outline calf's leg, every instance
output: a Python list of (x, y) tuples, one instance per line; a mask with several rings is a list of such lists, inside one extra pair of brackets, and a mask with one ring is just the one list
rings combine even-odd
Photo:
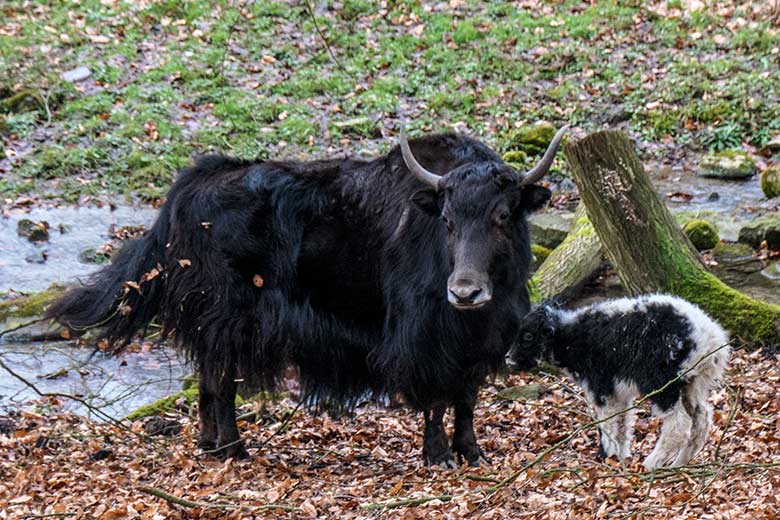
[(672, 407), (666, 411), (658, 413), (654, 410), (654, 414), (663, 416), (663, 422), (659, 438), (652, 452), (644, 461), (644, 466), (650, 470), (658, 468), (685, 464), (679, 461), (686, 456), (683, 451), (687, 451), (691, 439), (693, 423), (692, 419), (685, 409), (681, 399)]
[(425, 424), (423, 442), (423, 457), (426, 465), (438, 465), (445, 468), (456, 468), (457, 466), (454, 460), (453, 454), (450, 448), (446, 432), (443, 423), (443, 419), (446, 409), (442, 404), (424, 412)]
[(487, 461), (482, 451), (477, 444), (473, 424), (474, 409), (476, 402), (476, 395), (470, 397), (467, 401), (456, 403), (454, 409), (454, 430), (452, 446), (454, 452), (458, 454), (460, 460), (466, 460), (470, 466), (476, 467), (482, 464), (487, 464)]

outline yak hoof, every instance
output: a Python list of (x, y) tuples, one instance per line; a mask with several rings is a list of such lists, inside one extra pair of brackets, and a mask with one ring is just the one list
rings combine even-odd
[(211, 450), (211, 453), (218, 458), (224, 460), (231, 458), (235, 460), (246, 460), (251, 458), (248, 452), (241, 441), (239, 441)]
[(459, 468), (453, 457), (448, 459), (443, 460), (430, 464), (433, 466), (437, 466), (442, 469), (455, 469)]
[(489, 461), (481, 454), (480, 453), (479, 457), (473, 460), (469, 461), (469, 466), (472, 467), (484, 467), (489, 466)]
[(208, 439), (200, 439), (197, 444), (197, 447), (202, 450), (208, 452), (215, 450), (216, 446), (215, 441)]

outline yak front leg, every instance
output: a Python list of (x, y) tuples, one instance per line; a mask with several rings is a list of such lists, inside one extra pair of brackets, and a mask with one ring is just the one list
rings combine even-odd
[(215, 414), (215, 402), (216, 396), (211, 391), (210, 387), (206, 383), (206, 376), (202, 370), (201, 371), (198, 383), (199, 393), (199, 418), (200, 434), (198, 443), (198, 447), (206, 451), (211, 451), (215, 449), (217, 445), (217, 420)]
[(460, 460), (465, 460), (473, 467), (489, 463), (477, 443), (473, 423), (474, 409), (476, 402), (476, 394), (466, 401), (456, 403), (454, 409), (454, 422), (453, 449), (458, 455)]
[(424, 412), (425, 424), (423, 443), (423, 457), (426, 465), (436, 465), (446, 468), (456, 468), (457, 466), (454, 460), (453, 454), (449, 446), (448, 438), (443, 423), (443, 418), (446, 410), (446, 406), (437, 406)]

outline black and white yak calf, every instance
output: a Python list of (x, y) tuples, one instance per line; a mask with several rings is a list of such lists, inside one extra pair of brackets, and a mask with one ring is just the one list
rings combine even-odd
[[(207, 156), (178, 176), (152, 229), (142, 238), (124, 246), (112, 264), (98, 272), (87, 284), (68, 293), (48, 310), (48, 316), (76, 331), (98, 326), (114, 344), (122, 345), (156, 319), (199, 370), (200, 446), (225, 456), (247, 457), (236, 426), (234, 402), (238, 380), (259, 388), (271, 388), (290, 364), (298, 367), (307, 405), (350, 404), (368, 392), (403, 395), (408, 404), (424, 413), (423, 455), (426, 463), (454, 466), (454, 453), (472, 465), (484, 460), (472, 426), (478, 390), (488, 375), (503, 368), (505, 355), (516, 335), (519, 320), (531, 309), (526, 286), (531, 256), (526, 216), (546, 204), (551, 191), (536, 184), (549, 169), (566, 128), (557, 134), (538, 165), (528, 172), (517, 172), (481, 142), (458, 134), (433, 135), (407, 142), (402, 132), (400, 146), (373, 160), (345, 159), (304, 162), (249, 162), (221, 156)], [(451, 448), (442, 421), (449, 406), (454, 407), (454, 431)]]
[(647, 469), (685, 465), (703, 446), (712, 423), (712, 407), (707, 401), (710, 393), (719, 383), (729, 358), (728, 335), (720, 326), (695, 305), (672, 295), (647, 295), (634, 298), (619, 298), (571, 311), (543, 304), (535, 308), (522, 320), (517, 342), (507, 356), (507, 364), (514, 370), (527, 370), (544, 360), (566, 369), (582, 386), (599, 419), (609, 419), (599, 425), (601, 434), (599, 456), (615, 456), (622, 460), (630, 456), (635, 419), (634, 410), (614, 415), (631, 407), (637, 397), (664, 389), (649, 397), (654, 415), (662, 417), (661, 433), (654, 449), (644, 462)]

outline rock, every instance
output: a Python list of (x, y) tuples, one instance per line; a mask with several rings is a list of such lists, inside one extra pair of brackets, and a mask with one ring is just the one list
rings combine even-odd
[(713, 259), (720, 264), (727, 266), (731, 264), (743, 262), (753, 258), (755, 255), (753, 248), (748, 245), (741, 243), (722, 242), (721, 240), (712, 250)]
[(0, 418), (0, 435), (11, 436), (16, 429), (16, 422), (10, 417), (5, 416)]
[(48, 255), (45, 251), (38, 251), (30, 254), (25, 257), (25, 261), (29, 263), (42, 264), (46, 262)]
[(770, 264), (766, 268), (762, 270), (760, 274), (766, 278), (773, 281), (780, 281), (780, 262), (774, 262)]
[(608, 109), (599, 116), (597, 116), (597, 120), (602, 124), (615, 125), (631, 119), (632, 115), (630, 111), (625, 107), (621, 105), (619, 106), (615, 106)]
[(720, 196), (718, 192), (712, 192), (708, 197), (708, 199), (707, 200), (712, 202), (720, 200)]
[(574, 212), (552, 212), (536, 214), (529, 218), (529, 227), (533, 243), (552, 249), (558, 246), (566, 237), (574, 216)]
[(701, 158), (696, 175), (703, 177), (726, 179), (746, 179), (757, 173), (757, 168), (755, 163), (751, 157), (746, 153), (738, 150), (729, 150), (720, 152), (707, 154)]
[(755, 248), (761, 247), (761, 243), (766, 240), (767, 244), (770, 249), (780, 249), (780, 215), (771, 215), (757, 218), (740, 229), (738, 241), (749, 245)]
[(538, 399), (540, 397), (550, 389), (543, 385), (535, 383), (531, 383), (525, 385), (510, 387), (504, 389), (498, 392), (497, 396), (502, 399), (513, 401), (518, 400)]
[(90, 454), (88, 458), (89, 461), (98, 461), (107, 459), (113, 455), (113, 450), (109, 449), (100, 449)]
[(767, 152), (771, 153), (780, 152), (780, 134), (779, 134), (772, 137), (767, 143), (761, 151), (765, 153)]
[(21, 219), (17, 225), (17, 234), (20, 236), (25, 237), (31, 242), (41, 242), (48, 241), (49, 238), (48, 223), (44, 221), (37, 222), (27, 219)]
[(95, 248), (89, 248), (84, 249), (80, 252), (78, 258), (79, 262), (87, 264), (101, 264), (106, 263), (109, 259), (109, 257)]
[(73, 83), (79, 82), (85, 80), (91, 76), (91, 70), (84, 66), (80, 66), (68, 71), (61, 74), (61, 78), (65, 81)]
[(541, 121), (530, 125), (523, 126), (510, 132), (506, 144), (506, 149), (517, 151), (521, 151), (529, 155), (538, 155), (544, 152), (556, 133), (555, 128), (551, 123), (545, 121)]
[(166, 419), (161, 417), (152, 417), (144, 426), (144, 431), (151, 436), (164, 436), (171, 437), (177, 435), (182, 431), (182, 427), (181, 423), (175, 420)]
[(771, 168), (768, 168), (761, 173), (761, 188), (767, 198), (772, 199), (770, 198), (780, 197), (780, 166), (776, 166)]
[(689, 221), (683, 226), (683, 230), (698, 251), (713, 249), (719, 241), (718, 232), (714, 225), (703, 219), (694, 219)]

